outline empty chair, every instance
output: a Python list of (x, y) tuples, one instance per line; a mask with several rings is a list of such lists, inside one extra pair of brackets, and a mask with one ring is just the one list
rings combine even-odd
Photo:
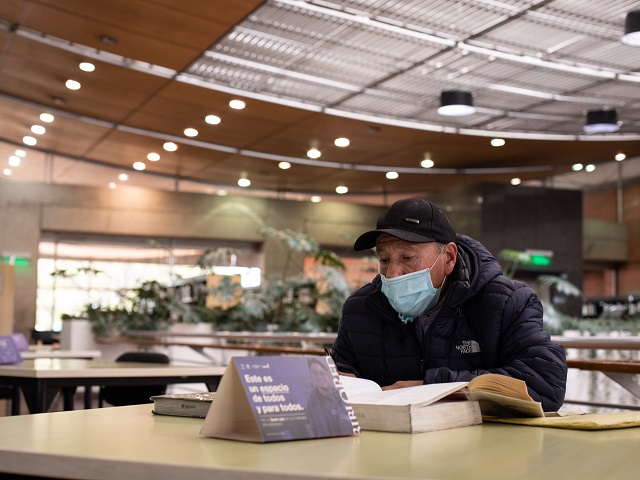
[[(151, 403), (150, 397), (154, 395), (160, 395), (165, 393), (166, 389), (166, 385), (123, 386), (104, 386), (100, 388), (99, 395), (99, 407), (103, 407), (103, 402), (105, 401), (114, 406), (121, 406)], [(170, 364), (169, 358), (166, 354), (151, 352), (128, 352), (119, 356), (115, 362), (134, 362), (153, 363)]]

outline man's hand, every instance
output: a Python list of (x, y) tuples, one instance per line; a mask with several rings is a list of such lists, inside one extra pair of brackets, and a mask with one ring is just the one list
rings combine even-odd
[(422, 380), (415, 380), (413, 381), (398, 381), (395, 383), (391, 385), (382, 387), (382, 390), (390, 390), (409, 387), (421, 385), (424, 383)]

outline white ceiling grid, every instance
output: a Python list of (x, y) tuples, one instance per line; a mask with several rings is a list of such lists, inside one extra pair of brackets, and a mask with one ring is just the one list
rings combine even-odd
[[(619, 42), (626, 12), (637, 6), (637, 2), (617, 1), (613, 2), (553, 0), (526, 1), (362, 0), (330, 1), (273, 0), (264, 4), (191, 66), (188, 72), (206, 81), (325, 108), (333, 108), (363, 115), (402, 121), (431, 122), (443, 128), (467, 128), (581, 135), (586, 110), (617, 107), (623, 123), (621, 133), (637, 133), (639, 115), (637, 99), (640, 93), (640, 51)], [(467, 118), (444, 118), (436, 114), (440, 91), (449, 89), (470, 90), (480, 113)]]

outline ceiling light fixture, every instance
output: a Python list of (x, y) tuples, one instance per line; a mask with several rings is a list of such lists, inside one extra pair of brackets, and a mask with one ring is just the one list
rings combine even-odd
[(423, 168), (432, 168), (435, 164), (431, 157), (430, 153), (426, 153), (424, 154), (424, 158), (419, 165)]
[(400, 175), (396, 172), (394, 171), (390, 171), (386, 173), (386, 178), (392, 180), (397, 179), (399, 176)]
[(35, 134), (41, 135), (45, 133), (46, 133), (46, 128), (40, 125), (33, 125), (30, 130)]
[(49, 123), (53, 122), (55, 118), (52, 114), (46, 113), (42, 113), (39, 118), (42, 122)]
[(521, 184), (521, 179), (516, 177), (514, 178), (512, 178), (510, 182), (512, 186), (513, 185), (516, 186)]
[(279, 168), (284, 170), (289, 169), (291, 168), (291, 164), (290, 162), (282, 161), (283, 162), (279, 162), (278, 165)]
[(193, 128), (186, 128), (184, 131), (184, 135), (188, 137), (196, 137), (198, 134), (198, 130), (197, 130)]
[(572, 166), (572, 170), (576, 172), (579, 171), (581, 171), (583, 169), (583, 165), (581, 163), (577, 163), (573, 165)]
[(177, 150), (178, 147), (177, 146), (174, 142), (166, 142), (163, 144), (163, 148), (167, 151), (173, 152)]
[(122, 173), (118, 175), (118, 179), (121, 181), (128, 181), (129, 177), (128, 174), (124, 173)]
[[(615, 155), (615, 160), (619, 162), (624, 160), (626, 159), (626, 155), (623, 153), (621, 152)], [(17, 155), (17, 152), (16, 153)]]
[(618, 131), (620, 127), (618, 123), (617, 112), (615, 109), (602, 109), (600, 110), (591, 110), (587, 112), (586, 119), (586, 123), (583, 128), (586, 133), (610, 133)]
[(341, 185), (339, 186), (337, 186), (335, 190), (336, 192), (337, 193), (343, 195), (341, 194), (346, 194), (348, 191), (348, 187)]
[(146, 165), (142, 162), (138, 161), (133, 164), (133, 168), (136, 170), (141, 171), (146, 169)]
[(205, 122), (212, 125), (216, 125), (221, 123), (221, 118), (215, 115), (207, 115), (205, 118)]
[(4, 168), (6, 169), (3, 169), (3, 174), (6, 176), (10, 176), (12, 174), (12, 170), (8, 168)]
[(19, 149), (18, 149), (14, 152), (16, 156), (21, 157), (26, 157), (27, 155), (26, 151)]
[(587, 166), (586, 164), (585, 171), (588, 172), (593, 172), (596, 168), (597, 167), (593, 164), (588, 164)]
[(79, 68), (83, 71), (87, 72), (91, 72), (95, 71), (95, 65), (89, 62), (82, 62), (79, 64)]
[(251, 181), (249, 179), (242, 177), (244, 178), (240, 178), (237, 182), (238, 186), (245, 188), (250, 186), (251, 185)]
[(20, 157), (16, 155), (13, 155), (9, 157), (8, 162), (9, 166), (16, 168), (20, 166), (21, 162), (21, 158)]
[(350, 145), (350, 141), (349, 139), (344, 137), (340, 137), (340, 138), (335, 139), (334, 144), (338, 147), (346, 147)]
[(506, 143), (506, 141), (504, 139), (500, 138), (493, 138), (490, 143), (494, 147), (500, 147), (505, 145)]
[(73, 90), (78, 90), (81, 88), (81, 84), (77, 81), (70, 79), (65, 82), (65, 85), (68, 89)]
[(117, 186), (115, 182), (111, 182), (108, 184), (108, 188), (113, 189), (117, 188), (115, 187)]
[(233, 109), (240, 110), (244, 109), (246, 105), (244, 101), (235, 99), (229, 102), (229, 106)]
[(625, 20), (625, 34), (622, 36), (621, 41), (626, 44), (630, 46), (640, 46), (640, 10), (635, 10), (627, 13)]
[(316, 159), (320, 157), (321, 156), (321, 152), (315, 147), (311, 147), (307, 152), (307, 156), (312, 159)]
[(159, 154), (154, 152), (150, 152), (147, 156), (147, 159), (150, 161), (159, 161), (161, 157), (160, 156)]
[(473, 105), (473, 97), (471, 92), (456, 90), (449, 90), (447, 91), (442, 91), (440, 97), (440, 102), (441, 106), (437, 109), (438, 114), (446, 116), (464, 116), (472, 114), (477, 111)]
[(22, 140), (24, 144), (25, 143), (27, 145), (33, 146), (37, 144), (37, 140), (33, 137), (29, 136), (24, 136)]
[(312, 196), (310, 200), (313, 203), (318, 203), (322, 200), (320, 196)]

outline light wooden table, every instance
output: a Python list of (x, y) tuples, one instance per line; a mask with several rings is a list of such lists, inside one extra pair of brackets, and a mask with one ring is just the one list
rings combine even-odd
[(65, 358), (88, 359), (95, 359), (101, 357), (102, 353), (100, 350), (64, 350), (47, 348), (49, 349), (36, 349), (19, 352), (23, 360), (27, 360), (39, 358)]
[(400, 434), (364, 432), (361, 436), (264, 444), (245, 443), (198, 436), (203, 419), (151, 415), (150, 405), (133, 406), (0, 418), (0, 472), (29, 475), (39, 478), (56, 478), (94, 480), (148, 480), (169, 479), (192, 480), (240, 480), (387, 479), (416, 478), (438, 480), (481, 480), (512, 479), (543, 480), (628, 480), (637, 477), (640, 466), (640, 428), (602, 431), (574, 431), (546, 428), (492, 424), (419, 434)]
[[(214, 390), (225, 371), (225, 367), (213, 366), (189, 366), (148, 363), (110, 362), (96, 360), (57, 358), (39, 358), (32, 360), (26, 360), (20, 364), (0, 365), (0, 384), (21, 388), (31, 413), (39, 413), (46, 412), (58, 391), (62, 390), (64, 398), (64, 410), (73, 409), (73, 394), (78, 386), (111, 385), (121, 386), (136, 385), (149, 385), (183, 383), (204, 383)], [(85, 408), (91, 408), (90, 398), (85, 394)], [(13, 404), (12, 408), (13, 414), (20, 410)], [(91, 391), (87, 387), (86, 392)]]

